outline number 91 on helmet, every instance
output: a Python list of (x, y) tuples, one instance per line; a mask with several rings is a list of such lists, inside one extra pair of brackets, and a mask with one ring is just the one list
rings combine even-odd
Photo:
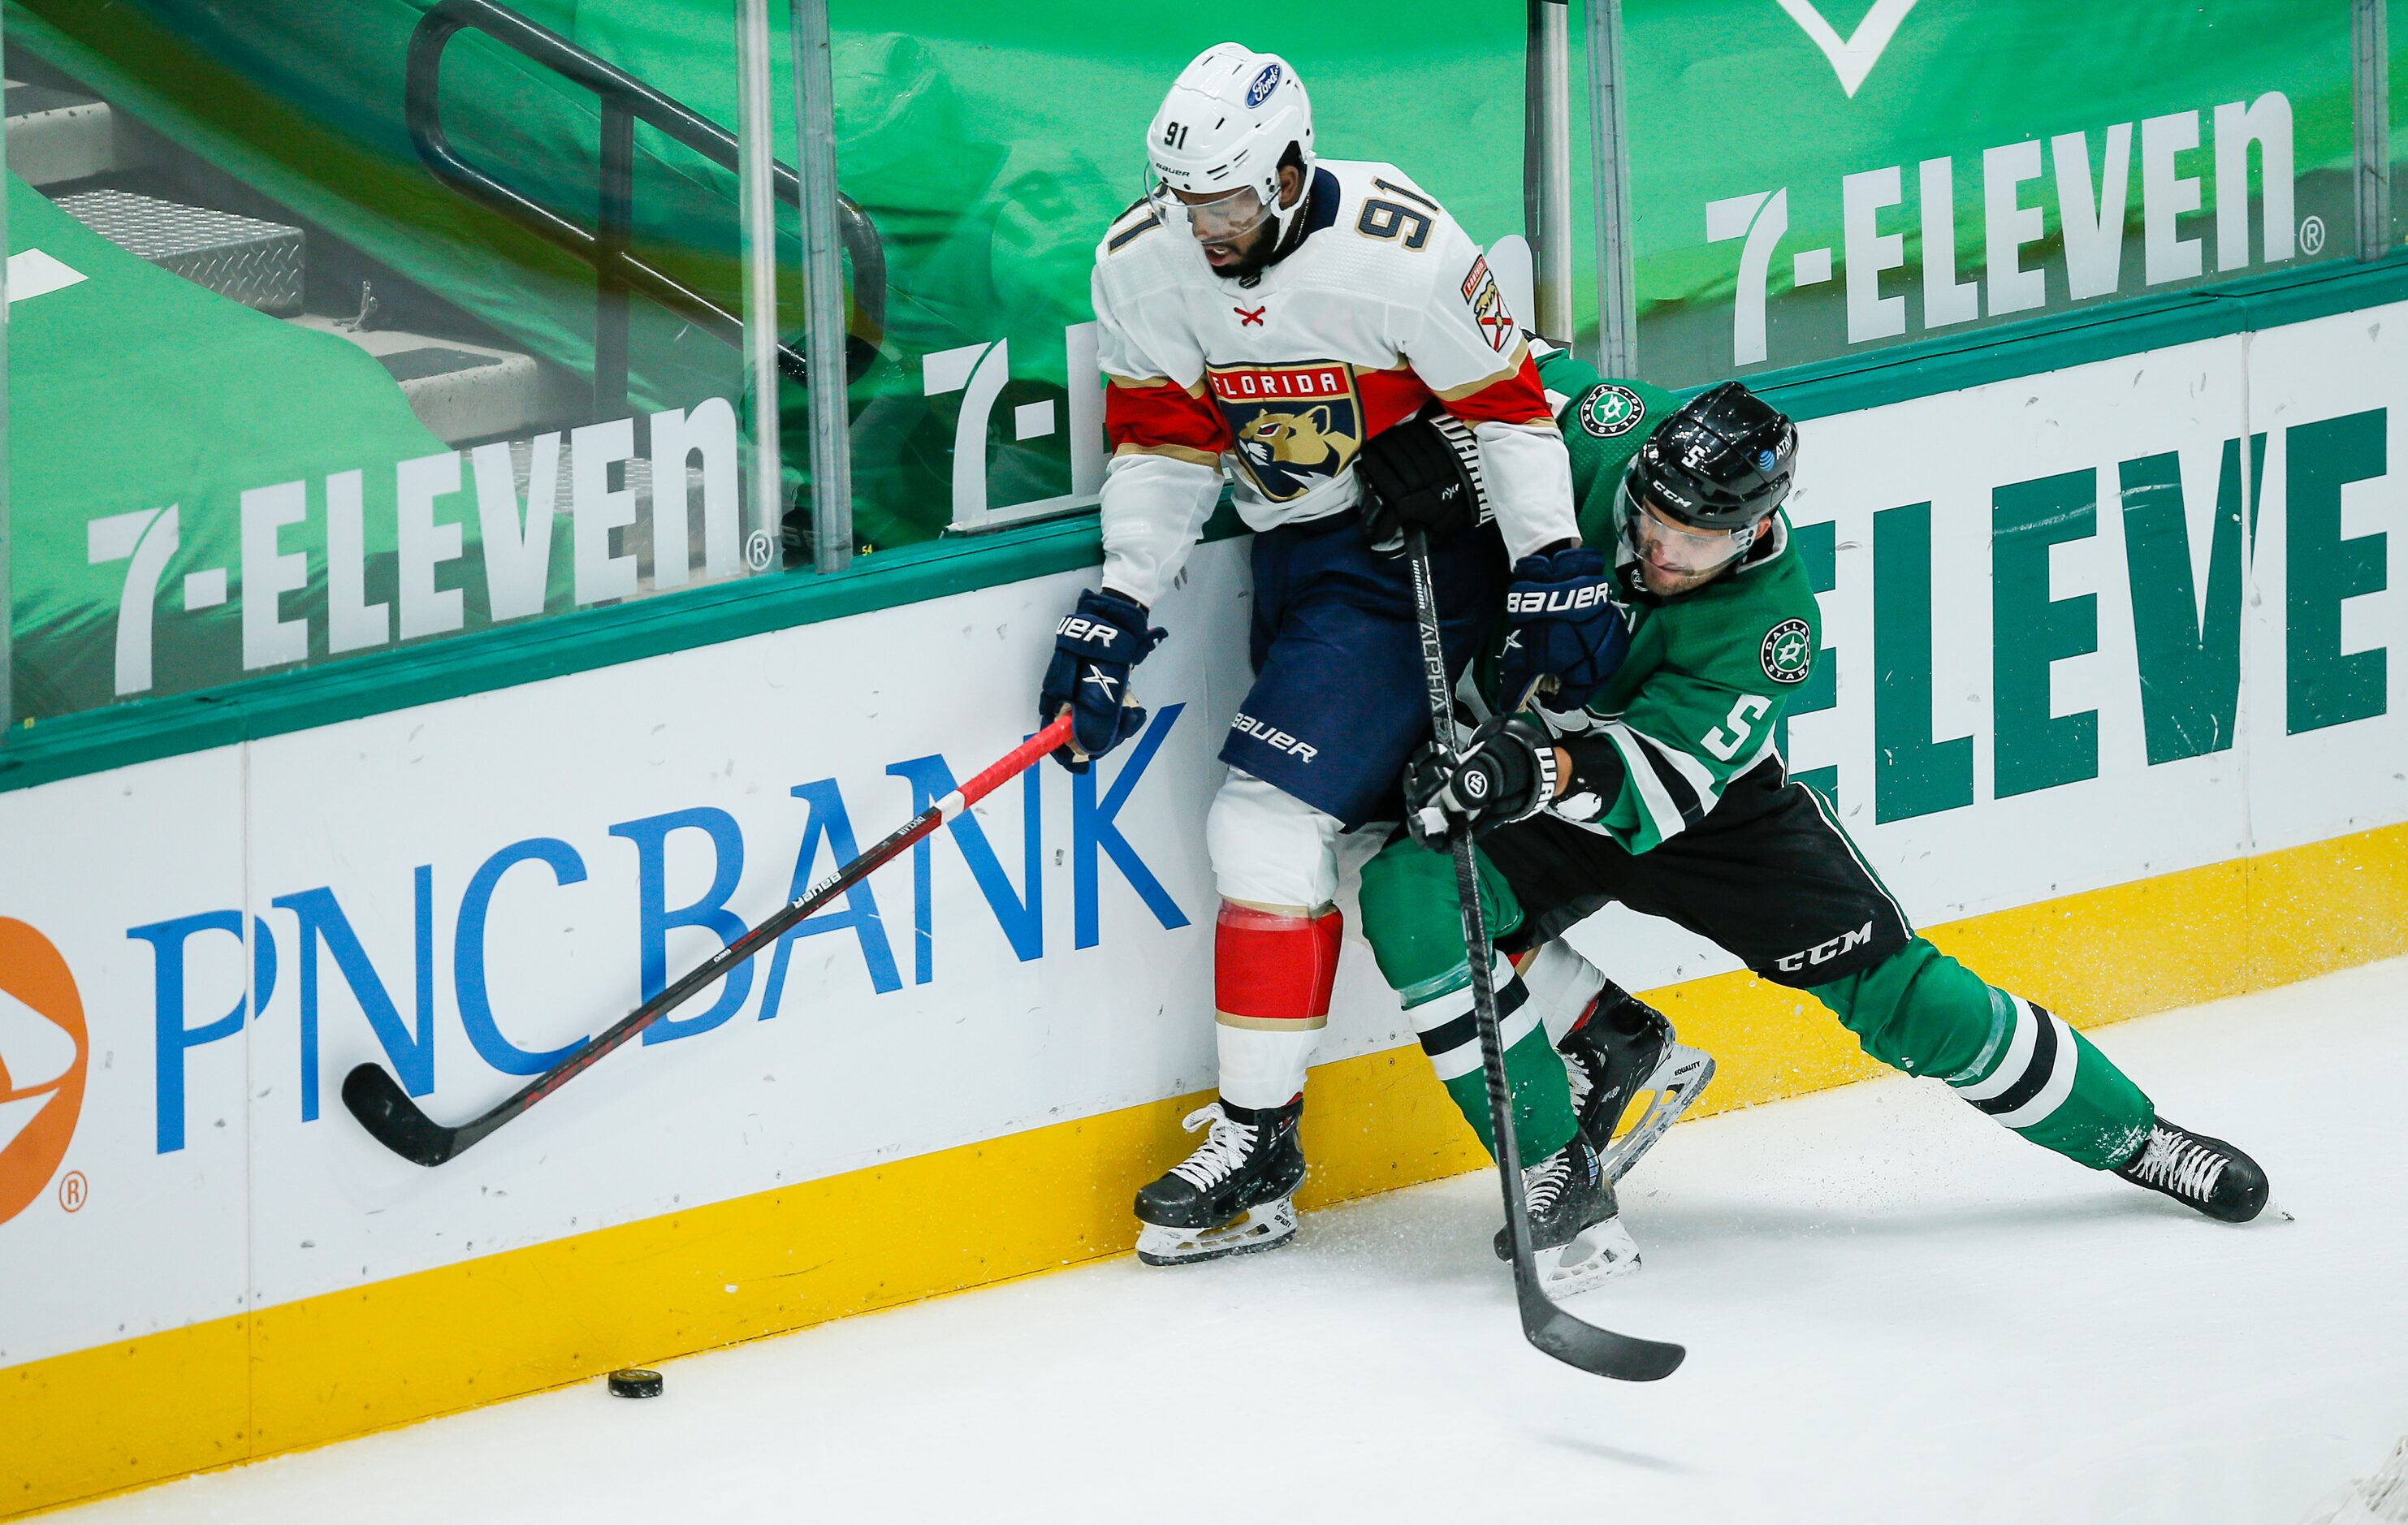
[(1280, 170), (1283, 160), (1298, 164), (1309, 184), (1314, 164), (1311, 107), (1302, 81), (1282, 57), (1223, 42), (1199, 54), (1176, 78), (1149, 128), (1148, 151), (1154, 183), (1147, 195), (1167, 222), (1186, 222), (1199, 242), (1225, 245), (1245, 239), (1274, 216), (1281, 204)]

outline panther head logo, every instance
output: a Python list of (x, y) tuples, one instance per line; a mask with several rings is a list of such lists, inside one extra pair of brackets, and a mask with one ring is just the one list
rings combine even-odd
[(1336, 429), (1330, 408), (1323, 404), (1294, 412), (1265, 411), (1245, 421), (1237, 437), (1249, 458), (1263, 465), (1279, 464), (1309, 470), (1329, 470), (1342, 456), (1341, 443), (1351, 444), (1351, 439)]

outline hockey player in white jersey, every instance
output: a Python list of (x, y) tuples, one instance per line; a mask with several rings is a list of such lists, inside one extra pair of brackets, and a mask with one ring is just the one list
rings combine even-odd
[(1515, 620), (1505, 681), (1526, 685), (1546, 676), (1574, 704), (1604, 681), (1625, 643), (1598, 551), (1580, 546), (1568, 460), (1522, 333), (1479, 249), (1429, 194), (1393, 164), (1317, 160), (1306, 89), (1284, 59), (1223, 43), (1182, 70), (1147, 132), (1154, 187), (1112, 223), (1099, 245), (1093, 288), (1113, 454), (1102, 492), (1103, 579), (1061, 623), (1039, 703), (1041, 720), (1072, 711), (1075, 769), (1140, 729), (1145, 712), (1128, 701), (1129, 672), (1165, 634), (1148, 621), (1230, 477), (1237, 511), (1254, 533), (1252, 657), (1255, 679), (1219, 755), (1231, 769), (1205, 825), (1221, 905), (1214, 940), (1220, 1100), (1186, 1119), (1210, 1133), (1196, 1152), (1138, 1195), (1140, 1258), (1156, 1264), (1274, 1247), (1295, 1233), (1292, 1195), (1305, 1170), (1297, 1133), (1307, 1064), (1328, 1008), (1340, 942), (1335, 844), (1340, 834), (1388, 811), (1401, 765), (1428, 732), (1407, 564), (1370, 547), (1354, 512), (1369, 471), (1395, 521), (1448, 524), (1471, 476), (1496, 517), (1433, 538), (1432, 558), (1449, 662), (1458, 675), (1507, 604), (1540, 611)]

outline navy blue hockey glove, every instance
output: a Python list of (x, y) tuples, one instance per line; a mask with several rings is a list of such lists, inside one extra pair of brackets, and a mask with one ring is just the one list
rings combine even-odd
[(1422, 845), (1443, 850), (1455, 825), (1468, 825), (1475, 836), (1535, 814), (1553, 799), (1558, 783), (1554, 737), (1535, 717), (1519, 713), (1501, 721), (1491, 720), (1471, 736), (1459, 758), (1449, 758), (1433, 744), (1426, 745), (1408, 764), (1404, 780), (1408, 831)]
[(1602, 552), (1589, 547), (1573, 547), (1525, 557), (1515, 564), (1505, 605), (1509, 634), (1500, 657), (1501, 700), (1517, 708), (1542, 677), (1555, 679), (1551, 705), (1561, 710), (1580, 706), (1609, 682), (1628, 652), (1629, 633), (1606, 576)]
[(1043, 677), (1039, 708), (1039, 725), (1049, 723), (1067, 707), (1073, 713), (1072, 745), (1056, 750), (1054, 757), (1072, 772), (1083, 772), (1088, 762), (1143, 728), (1148, 711), (1128, 702), (1129, 672), (1168, 633), (1160, 628), (1148, 628), (1146, 611), (1129, 598), (1105, 589), (1082, 592), (1074, 612), (1057, 625), (1055, 650)]

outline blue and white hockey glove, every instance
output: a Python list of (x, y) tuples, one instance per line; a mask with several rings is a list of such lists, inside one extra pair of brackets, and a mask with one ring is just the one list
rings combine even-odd
[(1602, 552), (1589, 547), (1576, 546), (1522, 558), (1514, 566), (1505, 603), (1509, 634), (1499, 660), (1503, 705), (1516, 708), (1543, 677), (1555, 678), (1552, 707), (1577, 708), (1609, 682), (1628, 652), (1629, 634), (1606, 575)]
[(1127, 597), (1106, 589), (1082, 592), (1074, 612), (1057, 625), (1055, 650), (1043, 677), (1039, 708), (1039, 725), (1049, 723), (1067, 707), (1073, 713), (1072, 744), (1053, 755), (1074, 773), (1143, 728), (1148, 711), (1128, 702), (1129, 672), (1168, 633), (1147, 625), (1147, 611)]

